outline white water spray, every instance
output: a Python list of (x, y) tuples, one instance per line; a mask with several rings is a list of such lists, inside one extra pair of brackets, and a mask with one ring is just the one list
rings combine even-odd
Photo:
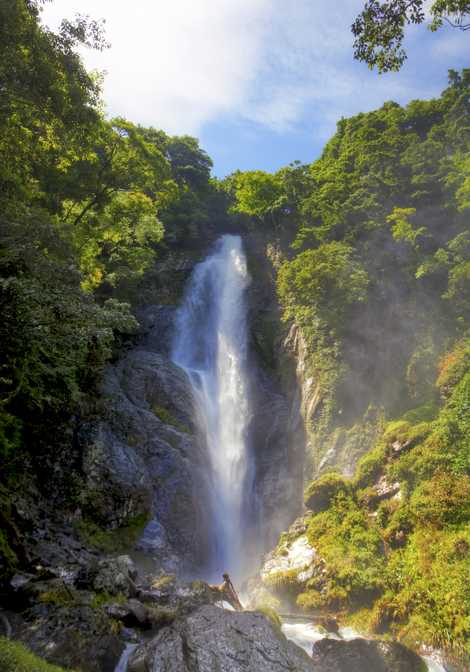
[(208, 480), (212, 505), (213, 519), (207, 522), (213, 531), (212, 572), (219, 575), (224, 569), (239, 576), (243, 569), (243, 517), (244, 491), (250, 474), (246, 433), (250, 410), (247, 379), (247, 351), (245, 290), (250, 282), (240, 236), (225, 235), (218, 242), (213, 253), (195, 267), (182, 306), (178, 311), (176, 321), (176, 334), (173, 346), (172, 360), (187, 372), (192, 385), (198, 416), (197, 420), (208, 450)]

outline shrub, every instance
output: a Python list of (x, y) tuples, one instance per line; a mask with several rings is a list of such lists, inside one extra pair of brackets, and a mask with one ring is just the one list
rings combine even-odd
[(315, 513), (321, 512), (327, 509), (334, 498), (340, 493), (347, 493), (349, 490), (349, 485), (342, 476), (336, 473), (333, 472), (325, 474), (318, 479), (310, 483), (305, 492), (305, 505)]
[(281, 570), (268, 574), (263, 577), (263, 583), (268, 587), (275, 592), (283, 593), (287, 592), (288, 593), (296, 592), (299, 588), (298, 577), (299, 569), (289, 569), (287, 570)]
[(318, 609), (324, 607), (328, 599), (328, 595), (317, 590), (310, 589), (298, 595), (296, 602), (297, 606), (307, 611), (312, 610)]
[(470, 655), (470, 595), (468, 580), (468, 572), (470, 553), (470, 532), (467, 525), (459, 529), (436, 530), (429, 526), (413, 533), (406, 547), (392, 553), (388, 567), (386, 580), (390, 590), (395, 596), (394, 620), (403, 620), (407, 624), (399, 629), (401, 634), (410, 641), (424, 641), (437, 648), (450, 648), (461, 655)]
[(438, 376), (436, 384), (445, 397), (455, 386), (469, 368), (470, 354), (470, 338), (464, 338), (457, 343), (452, 350), (445, 355), (440, 361), (439, 366)]
[(366, 602), (383, 587), (383, 574), (385, 562), (383, 542), (376, 526), (371, 523), (367, 514), (354, 500), (351, 496), (341, 493), (336, 498), (328, 510), (313, 517), (308, 528), (308, 535), (311, 545), (316, 548), (319, 555), (325, 562), (327, 570), (327, 585), (325, 602), (331, 604), (340, 600), (347, 600), (351, 603)]
[(453, 475), (442, 472), (437, 474), (431, 479), (420, 484), (413, 493), (410, 499), (410, 510), (420, 525), (432, 524), (437, 527), (442, 527), (447, 524), (457, 525), (468, 522), (470, 518), (470, 476), (462, 476), (458, 479)]
[(355, 477), (353, 483), (355, 487), (363, 488), (372, 485), (377, 479), (383, 470), (386, 462), (386, 446), (380, 443), (377, 447), (362, 457), (357, 466)]

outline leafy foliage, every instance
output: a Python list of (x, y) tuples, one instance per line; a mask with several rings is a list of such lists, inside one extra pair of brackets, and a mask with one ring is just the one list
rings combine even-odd
[[(426, 17), (426, 3), (422, 0), (389, 0), (382, 2), (375, 0), (367, 0), (363, 10), (352, 25), (352, 32), (355, 37), (354, 48), (354, 55), (356, 59), (366, 62), (370, 68), (377, 67), (379, 72), (386, 72), (400, 69), (406, 59), (406, 53), (402, 45), (404, 39), (405, 25), (410, 24), (420, 24), (424, 22)], [(465, 0), (435, 0), (428, 9), (433, 19), (428, 27), (434, 32), (445, 23), (465, 31), (470, 27), (470, 3)]]
[(291, 263), (285, 263), (279, 272), (278, 279), (279, 295), (286, 309), (286, 317), (295, 315), (302, 324), (307, 319), (327, 323), (329, 328), (339, 327), (347, 315), (347, 309), (354, 304), (365, 300), (368, 281), (367, 273), (354, 257), (354, 249), (342, 242), (333, 241), (324, 244), (315, 249), (310, 249), (300, 253)]
[[(208, 210), (216, 200), (220, 209), (220, 196), (210, 179), (211, 161), (192, 137), (172, 138), (161, 131), (137, 126), (124, 119), (105, 120), (101, 112), (100, 79), (85, 70), (76, 47), (107, 48), (101, 24), (80, 16), (74, 23), (65, 20), (56, 34), (41, 24), (41, 0), (14, 0), (0, 3), (0, 305), (2, 316), (0, 327), (0, 481), (11, 490), (26, 470), (39, 475), (59, 459), (65, 462), (72, 482), (74, 469), (80, 469), (80, 457), (73, 446), (73, 418), (90, 412), (94, 407), (97, 385), (104, 367), (122, 343), (134, 334), (137, 324), (127, 298), (138, 295), (139, 286), (152, 272), (159, 253), (163, 254), (165, 229), (174, 237), (184, 237), (184, 227), (178, 230), (181, 221), (196, 222), (196, 234), (209, 218)], [(12, 564), (16, 549), (14, 526), (2, 522), (9, 520), (8, 497), (0, 498), (1, 544)], [(56, 492), (64, 497), (68, 489), (62, 481)]]
[(341, 493), (347, 494), (349, 489), (348, 484), (341, 476), (334, 472), (323, 474), (318, 480), (310, 482), (305, 493), (305, 503), (307, 507), (311, 509), (316, 513), (326, 510), (334, 499)]
[[(469, 660), (470, 606), (469, 577), (470, 470), (468, 436), (470, 390), (468, 379), (470, 372), (469, 359), (461, 355), (468, 349), (468, 339), (463, 339), (443, 358), (439, 380), (444, 394), (442, 406), (435, 420), (424, 424), (416, 417), (417, 425), (405, 420), (389, 423), (374, 450), (363, 458), (347, 493), (341, 492), (330, 500), (326, 508), (311, 518), (308, 529), (309, 539), (325, 563), (326, 572), (310, 581), (305, 592), (298, 597), (298, 604), (308, 608), (324, 606), (360, 611), (362, 622), (377, 633), (390, 629), (413, 646), (418, 640), (449, 651), (462, 660)], [(400, 497), (377, 497), (377, 487), (384, 482), (400, 482)], [(321, 487), (324, 477), (308, 486), (307, 493)], [(366, 485), (371, 496), (363, 497)]]

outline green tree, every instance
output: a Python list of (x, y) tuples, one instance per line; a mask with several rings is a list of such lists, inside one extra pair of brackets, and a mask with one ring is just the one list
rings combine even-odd
[(235, 199), (234, 210), (263, 220), (267, 219), (270, 223), (274, 224), (275, 220), (275, 214), (285, 203), (285, 197), (280, 176), (257, 170), (257, 171), (238, 172), (233, 175), (233, 191)]
[[(354, 55), (356, 59), (366, 62), (370, 68), (377, 67), (379, 72), (399, 70), (407, 57), (403, 45), (405, 26), (409, 24), (421, 24), (426, 20), (425, 0), (389, 0), (382, 2), (375, 0), (368, 0), (363, 10), (352, 25), (352, 31), (355, 38), (354, 45)], [(429, 8), (432, 19), (429, 28), (434, 32), (445, 23), (464, 31), (470, 29), (470, 2), (463, 0), (435, 0)]]
[(279, 271), (278, 280), (278, 288), (281, 299), (287, 311), (287, 316), (294, 316), (302, 322), (319, 319), (331, 328), (338, 328), (345, 317), (349, 307), (365, 300), (368, 281), (367, 273), (355, 257), (353, 248), (342, 242), (333, 241), (301, 253), (290, 262), (285, 262)]

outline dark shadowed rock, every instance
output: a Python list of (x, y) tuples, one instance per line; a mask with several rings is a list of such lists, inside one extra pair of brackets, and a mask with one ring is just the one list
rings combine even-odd
[(83, 507), (84, 513), (100, 525), (115, 528), (126, 525), (131, 518), (150, 514), (152, 520), (141, 541), (140, 550), (149, 554), (167, 571), (175, 571), (185, 565), (197, 566), (204, 563), (208, 546), (205, 503), (206, 471), (203, 448), (195, 435), (192, 393), (186, 373), (162, 355), (139, 347), (131, 351), (114, 366), (108, 368), (103, 386), (104, 406), (100, 419), (84, 429), (84, 469), (87, 480)]
[(93, 579), (93, 587), (95, 591), (108, 593), (112, 595), (121, 594), (132, 596), (136, 594), (136, 587), (134, 581), (137, 575), (134, 564), (129, 556), (123, 555), (116, 558), (106, 558), (100, 561), (97, 566), (96, 574)]
[(94, 672), (113, 672), (124, 647), (112, 627), (111, 621), (103, 610), (76, 602), (65, 605), (47, 604), (38, 603), (28, 614), (28, 619), (15, 633), (15, 637), (21, 640), (38, 655), (51, 663), (79, 671)]
[(105, 606), (105, 611), (110, 617), (120, 621), (128, 628), (141, 628), (146, 629), (152, 626), (152, 615), (149, 609), (142, 604), (138, 599), (129, 599), (126, 603), (122, 604), (113, 603)]
[(312, 657), (316, 672), (425, 672), (426, 668), (425, 664), (417, 654), (397, 642), (359, 639), (344, 641), (333, 639), (324, 639), (314, 644)]
[(287, 639), (264, 615), (253, 612), (233, 612), (224, 610), (214, 606), (204, 606), (186, 618), (175, 622), (172, 626), (164, 628), (149, 644), (139, 647), (130, 658), (128, 672), (314, 672), (315, 668), (305, 652)]
[(316, 624), (321, 627), (329, 633), (337, 634), (339, 631), (339, 625), (337, 621), (334, 617), (325, 616), (321, 616), (316, 620)]

